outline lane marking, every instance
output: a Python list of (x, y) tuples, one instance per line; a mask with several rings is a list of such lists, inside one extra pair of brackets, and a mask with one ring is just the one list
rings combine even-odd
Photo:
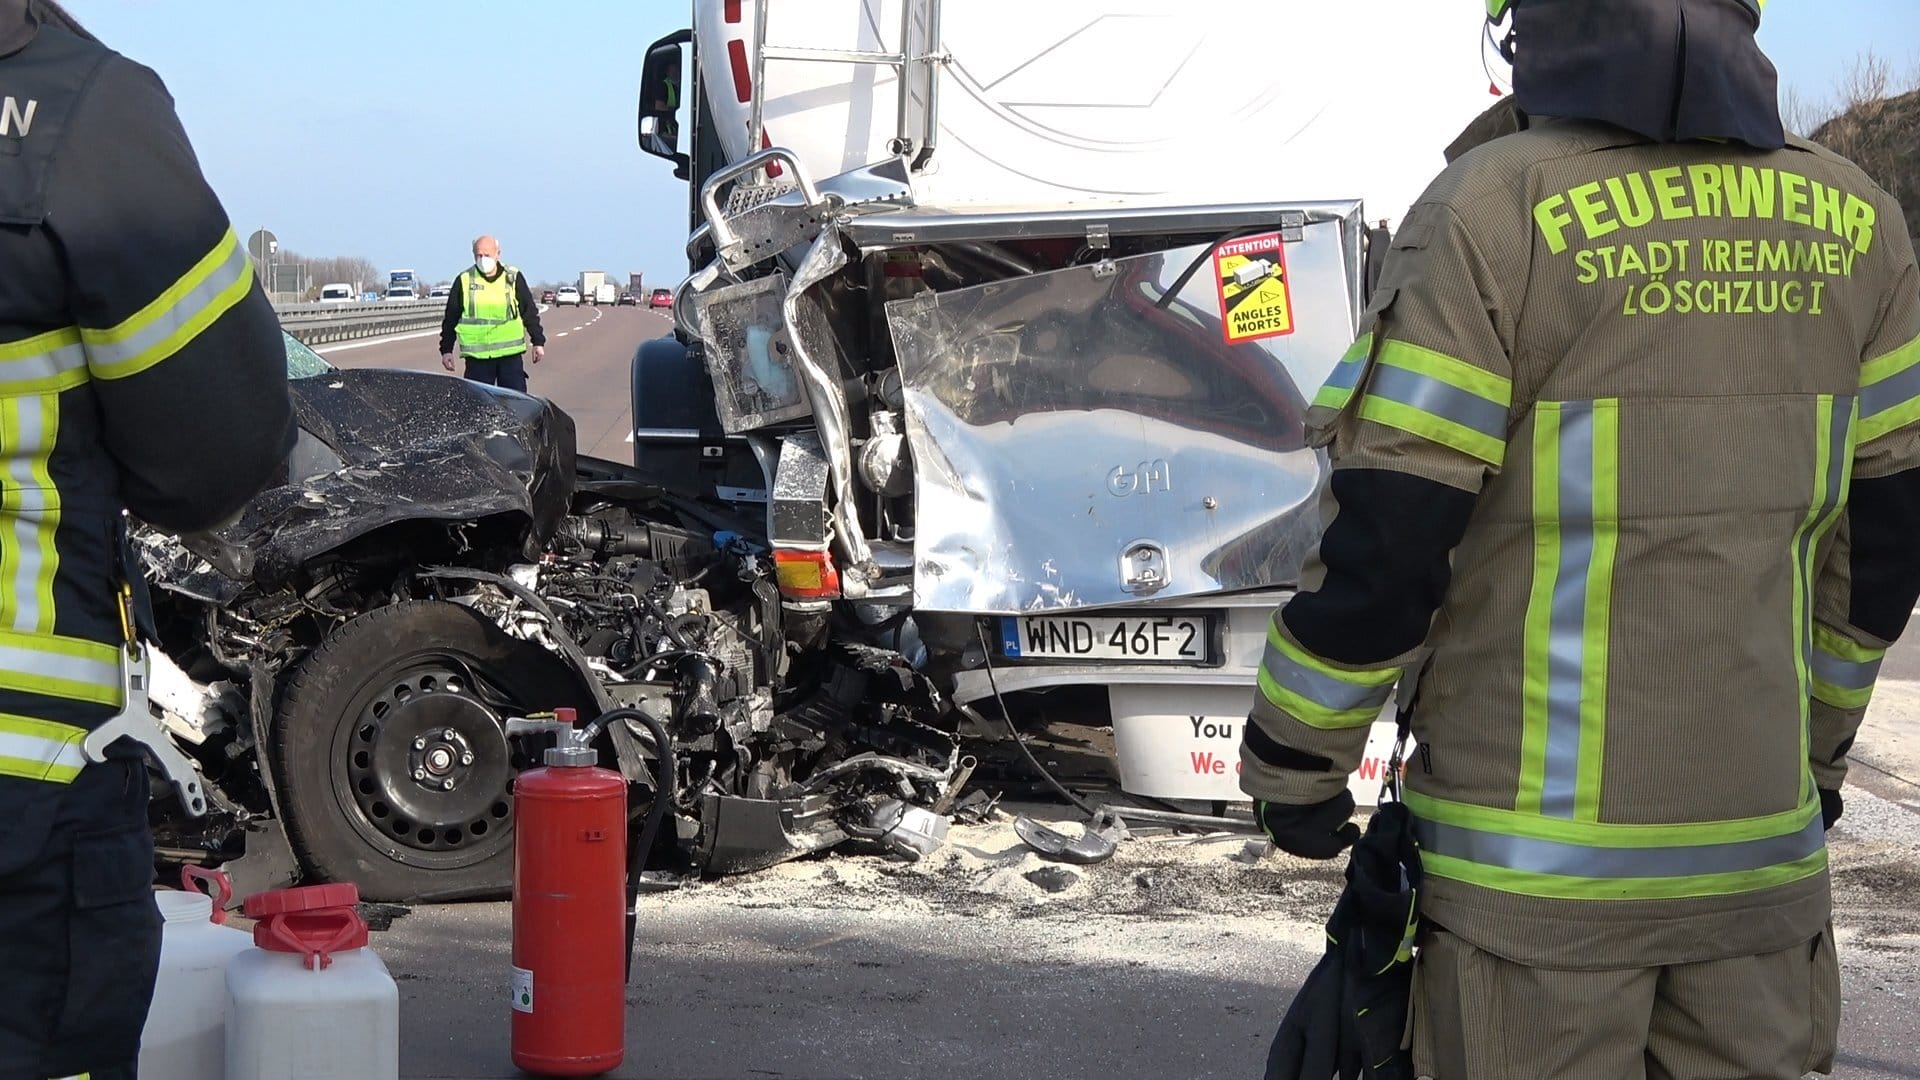
[(562, 338), (569, 335), (570, 331), (561, 331), (555, 336)]

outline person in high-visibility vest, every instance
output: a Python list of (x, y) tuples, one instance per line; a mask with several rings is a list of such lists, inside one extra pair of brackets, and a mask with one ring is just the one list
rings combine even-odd
[(132, 1080), (159, 964), (162, 922), (153, 894), (155, 849), (149, 826), (150, 776), (138, 738), (88, 739), (128, 709), (133, 730), (164, 740), (142, 697), (126, 693), (140, 660), (145, 590), (126, 532), (127, 513), (156, 528), (182, 533), (206, 531), (231, 518), (283, 467), (295, 439), (284, 336), (250, 258), (200, 168), (167, 89), (153, 71), (108, 49), (50, 0), (0, 0), (0, 221), (0, 490), (0, 981), (0, 1077), (30, 1080), (88, 1074), (95, 1080)]
[(455, 368), (455, 348), (465, 363), (465, 379), (523, 392), (528, 388), (524, 361), (529, 350), (535, 365), (544, 358), (545, 337), (539, 319), (538, 306), (525, 279), (516, 268), (500, 263), (498, 242), (492, 236), (480, 236), (473, 245), (474, 264), (457, 275), (449, 293), (439, 344), (443, 368), (451, 373)]
[(1899, 205), (1850, 161), (1782, 130), (1773, 68), (1755, 42), (1763, 0), (1489, 0), (1513, 65), (1517, 113), (1491, 120), (1401, 219), (1357, 340), (1314, 400), (1307, 427), (1332, 460), (1324, 535), (1295, 596), (1275, 615), (1242, 748), (1242, 784), (1274, 844), (1304, 857), (1333, 858), (1356, 836), (1348, 785), (1373, 724), (1404, 679), (1416, 738), (1403, 796), (1424, 870), (1412, 988), (1412, 1066), (1437, 1080), (1736, 1077), (1789, 1079), (1833, 1068), (1840, 1002), (1824, 831), (1841, 817), (1848, 754), (1886, 650), (1904, 631), (1920, 590), (1920, 271)]

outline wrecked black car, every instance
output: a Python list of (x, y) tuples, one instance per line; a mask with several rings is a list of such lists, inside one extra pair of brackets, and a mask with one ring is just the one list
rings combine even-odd
[[(303, 876), (355, 881), (369, 900), (442, 899), (503, 893), (511, 883), (514, 775), (538, 761), (541, 747), (505, 731), (505, 719), (572, 707), (585, 716), (629, 706), (662, 724), (674, 742), (670, 823), (651, 856), (655, 863), (697, 875), (758, 868), (861, 835), (882, 838), (907, 806), (935, 803), (956, 777), (956, 744), (935, 689), (896, 653), (855, 635), (782, 620), (772, 558), (730, 507), (667, 491), (625, 465), (576, 457), (572, 419), (540, 399), (424, 372), (335, 369), (289, 336), (286, 348), (300, 434), (283, 477), (222, 530), (183, 538), (136, 530), (160, 633), (151, 696), (163, 724), (203, 770), (213, 809), (194, 819), (157, 794), (153, 826), (163, 856), (186, 863), (226, 863), (244, 890)], [(641, 789), (653, 786), (653, 738), (639, 725), (615, 725), (603, 738), (602, 757)]]

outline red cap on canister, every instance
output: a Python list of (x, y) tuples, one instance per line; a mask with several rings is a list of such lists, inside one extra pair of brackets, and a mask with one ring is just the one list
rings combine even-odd
[(349, 882), (269, 891), (246, 898), (242, 910), (248, 918), (259, 920), (253, 930), (254, 944), (261, 949), (302, 955), (310, 968), (328, 968), (334, 953), (365, 947), (369, 940), (369, 927), (356, 910), (359, 899), (357, 888)]

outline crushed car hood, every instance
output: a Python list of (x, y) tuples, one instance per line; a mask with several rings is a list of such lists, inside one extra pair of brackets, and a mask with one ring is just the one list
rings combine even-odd
[(572, 418), (547, 401), (430, 373), (396, 370), (340, 370), (290, 383), (299, 435), (280, 482), (254, 498), (236, 521), (217, 531), (180, 538), (182, 550), (155, 567), (162, 585), (224, 604), (249, 584), (269, 588), (282, 584), (304, 564), (374, 530), (401, 521), (471, 521), (508, 513), (523, 515), (529, 522), (527, 545), (535, 552), (564, 516), (574, 484), (575, 434)]

